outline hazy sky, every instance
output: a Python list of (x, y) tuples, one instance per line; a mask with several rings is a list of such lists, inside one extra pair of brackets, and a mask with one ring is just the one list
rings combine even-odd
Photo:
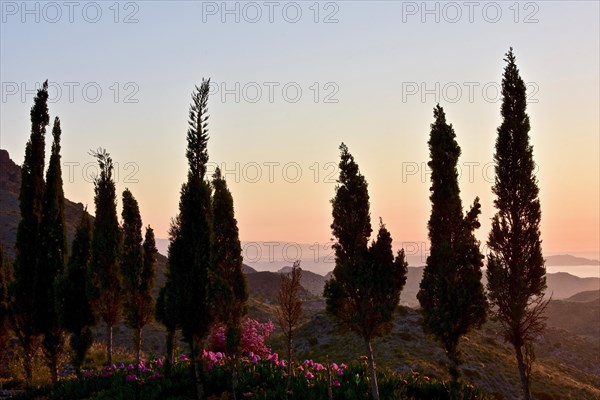
[(186, 177), (185, 141), (190, 94), (203, 77), (212, 79), (214, 92), (210, 99), (210, 161), (222, 166), (234, 198), (242, 241), (274, 240), (327, 243), (330, 238), (331, 208), (340, 142), (345, 141), (369, 183), (373, 225), (381, 215), (396, 242), (413, 242), (426, 251), (426, 225), (430, 211), (427, 143), (433, 108), (439, 100), (454, 127), (462, 150), (460, 187), (465, 208), (478, 195), (482, 201), (482, 226), (477, 236), (485, 242), (492, 217), (493, 154), (496, 129), (501, 122), (499, 88), (506, 50), (513, 45), (523, 79), (528, 83), (531, 136), (541, 192), (543, 249), (547, 253), (599, 253), (599, 147), (600, 39), (598, 2), (404, 2), (400, 1), (278, 2), (38, 2), (2, 1), (0, 52), (1, 108), (1, 145), (21, 165), (30, 128), (29, 113), (37, 83), (50, 79), (50, 117), (60, 116), (63, 130), (63, 169), (66, 197), (93, 207), (93, 186), (89, 177), (96, 171), (88, 150), (104, 146), (116, 161), (120, 212), (120, 194), (127, 186), (139, 201), (144, 223), (153, 225), (158, 237), (166, 237), (170, 219), (176, 215), (180, 188)]

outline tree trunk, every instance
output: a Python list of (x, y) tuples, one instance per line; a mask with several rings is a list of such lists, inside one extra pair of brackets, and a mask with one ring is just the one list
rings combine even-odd
[(365, 339), (365, 343), (367, 348), (368, 360), (369, 367), (370, 371), (370, 375), (372, 394), (373, 400), (379, 400), (379, 396), (377, 379), (376, 374), (376, 369), (373, 352), (370, 339)]
[(204, 394), (202, 382), (199, 375), (200, 371), (200, 367), (197, 363), (197, 359), (195, 345), (195, 341), (192, 337), (189, 344), (191, 353), (190, 357), (191, 359), (190, 365), (192, 377), (192, 381), (196, 390), (196, 399), (201, 400), (204, 398)]
[(459, 364), (457, 349), (458, 348), (454, 347), (447, 350), (447, 355), (450, 362), (449, 367), (449, 372), (451, 376), (450, 388), (449, 392), (450, 400), (460, 400), (461, 396), (459, 383), (460, 373), (458, 366)]
[(33, 346), (29, 343), (25, 343), (24, 350), (24, 367), (26, 382), (26, 386), (30, 386), (32, 382), (33, 368), (33, 362), (34, 358), (33, 351)]
[(134, 336), (133, 341), (134, 351), (136, 358), (136, 367), (139, 371), (140, 358), (141, 358), (142, 334), (142, 328), (138, 328), (134, 329)]
[(231, 359), (232, 365), (232, 388), (233, 400), (237, 400), (237, 393), (236, 395), (237, 387), (238, 383), (237, 358), (234, 354)]
[(165, 364), (166, 372), (170, 374), (173, 361), (174, 348), (175, 334), (175, 330), (173, 329), (174, 330), (169, 329), (167, 332), (166, 341), (166, 355)]
[(58, 353), (57, 349), (53, 349), (50, 355), (50, 363), (51, 375), (52, 383), (55, 384), (58, 382)]
[(287, 343), (288, 373), (286, 388), (286, 390), (290, 390), (291, 385), (292, 373), (292, 351), (293, 341), (291, 327), (288, 333)]
[(112, 365), (112, 349), (113, 329), (112, 324), (107, 324), (107, 365), (110, 366)]
[(525, 400), (530, 400), (531, 396), (529, 384), (529, 377), (527, 373), (523, 355), (522, 350), (522, 346), (518, 346), (514, 345), (518, 366), (520, 377), (522, 387)]

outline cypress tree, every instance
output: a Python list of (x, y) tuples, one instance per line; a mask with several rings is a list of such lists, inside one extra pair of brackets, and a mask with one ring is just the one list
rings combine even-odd
[(370, 221), (369, 198), (366, 181), (345, 144), (340, 145), (341, 159), (339, 164), (340, 174), (336, 188), (336, 195), (332, 201), (333, 209), (333, 222), (331, 226), (334, 235), (337, 240), (334, 246), (336, 263), (331, 280), (326, 283), (324, 294), (327, 304), (327, 311), (335, 318), (338, 323), (359, 335), (365, 342), (370, 370), (372, 395), (374, 400), (379, 399), (375, 362), (371, 343), (373, 338), (389, 333), (392, 325), (393, 313), (399, 302), (400, 293), (406, 281), (407, 264), (404, 259), (404, 251), (399, 251), (395, 259), (392, 250), (392, 238), (382, 222), (376, 239), (369, 248), (368, 241), (372, 230)]
[(92, 256), (90, 264), (90, 282), (89, 291), (95, 312), (107, 326), (107, 364), (112, 365), (112, 328), (120, 320), (123, 293), (120, 270), (120, 231), (116, 208), (116, 192), (113, 177), (113, 164), (110, 155), (104, 149), (100, 149), (96, 152), (91, 154), (99, 161), (100, 175), (94, 180), (95, 198), (94, 198), (96, 213), (94, 221), (94, 231), (92, 243)]
[(242, 319), (247, 313), (247, 303), (248, 296), (246, 280), (242, 270), (242, 251), (237, 224), (234, 214), (233, 199), (219, 168), (214, 172), (212, 184), (214, 191), (212, 199), (213, 231), (212, 252), (214, 273), (211, 280), (212, 284), (211, 290), (213, 302), (213, 308), (216, 312), (216, 318), (226, 326), (226, 352), (232, 362), (232, 388), (234, 399), (236, 398), (237, 376), (237, 361), (242, 334)]
[(492, 190), (496, 197), (494, 204), (497, 210), (492, 220), (492, 226), (488, 241), (489, 252), (487, 273), (489, 298), (493, 314), (500, 322), (503, 328), (505, 340), (514, 347), (523, 391), (526, 400), (531, 399), (530, 388), (531, 367), (534, 357), (532, 344), (536, 337), (545, 327), (544, 311), (548, 302), (543, 299), (546, 286), (546, 271), (541, 249), (540, 228), (541, 213), (537, 180), (534, 173), (533, 149), (529, 142), (530, 121), (526, 111), (526, 86), (520, 75), (513, 52), (511, 47), (505, 58), (507, 64), (504, 70), (502, 85), (503, 100), (501, 110), (503, 121), (498, 129), (495, 150), (495, 183)]
[(8, 347), (8, 340), (10, 339), (8, 314), (11, 297), (10, 293), (10, 289), (13, 279), (12, 266), (10, 261), (4, 252), (4, 248), (0, 240), (0, 376), (4, 375), (5, 371), (3, 370), (6, 354), (6, 350)]
[(201, 370), (197, 356), (196, 341), (201, 342), (208, 333), (213, 317), (210, 307), (209, 282), (211, 266), (211, 220), (211, 189), (205, 180), (206, 166), (208, 159), (207, 147), (208, 135), (208, 112), (207, 105), (209, 90), (209, 80), (203, 80), (200, 87), (196, 87), (192, 97), (193, 102), (190, 106), (186, 156), (188, 160), (189, 169), (186, 183), (182, 185), (179, 206), (179, 213), (173, 222), (170, 231), (168, 289), (164, 299), (175, 302), (167, 307), (179, 310), (176, 314), (185, 341), (189, 344), (192, 358), (191, 367), (192, 378), (195, 385), (198, 399), (203, 397), (203, 386), (199, 375)]
[(66, 228), (64, 218), (64, 196), (61, 167), (60, 144), (61, 129), (60, 121), (57, 116), (54, 121), (53, 132), (53, 141), (50, 160), (47, 172), (43, 201), (43, 207), (39, 240), (40, 242), (37, 272), (34, 278), (35, 296), (35, 326), (37, 333), (43, 335), (42, 345), (50, 370), (53, 383), (58, 380), (58, 366), (60, 353), (64, 350), (63, 330), (59, 318), (59, 304), (57, 300), (55, 290), (58, 279), (64, 272), (67, 260), (67, 247)]
[(141, 348), (141, 334), (143, 328), (149, 320), (151, 303), (150, 290), (152, 282), (154, 276), (155, 250), (154, 239), (152, 229), (146, 231), (147, 239), (153, 242), (143, 242), (149, 247), (147, 256), (142, 241), (142, 223), (138, 203), (127, 188), (123, 193), (123, 209), (122, 213), (123, 225), (123, 245), (121, 263), (121, 270), (123, 278), (123, 287), (125, 295), (124, 310), (126, 324), (134, 330), (133, 346), (136, 357), (136, 365), (139, 365)]
[(33, 370), (33, 358), (39, 342), (39, 335), (35, 333), (34, 318), (35, 278), (37, 269), (40, 222), (41, 223), (44, 186), (44, 175), (45, 139), (46, 127), (49, 123), (49, 117), (47, 104), (48, 94), (48, 85), (46, 81), (37, 93), (30, 113), (31, 121), (31, 134), (25, 150), (25, 158), (21, 168), (20, 207), (21, 219), (18, 226), (15, 246), (16, 254), (14, 265), (14, 278), (13, 297), (10, 308), (11, 324), (23, 350), (25, 378), (28, 385), (31, 383)]
[(486, 303), (481, 277), (482, 256), (479, 250), (479, 244), (472, 231), (479, 227), (478, 216), (480, 212), (479, 198), (476, 198), (470, 210), (464, 217), (458, 183), (457, 163), (461, 152), (452, 125), (447, 123), (443, 108), (438, 105), (434, 110), (435, 121), (431, 126), (429, 144), (431, 160), (427, 163), (431, 170), (431, 196), (432, 210), (428, 225), (431, 244), (430, 252), (417, 296), (421, 305), (425, 331), (434, 335), (444, 348), (450, 361), (449, 370), (452, 380), (450, 387), (450, 398), (460, 399), (459, 372), (460, 357), (459, 344), (460, 338), (474, 327), (481, 326), (485, 319)]
[(71, 248), (71, 252), (66, 271), (61, 280), (57, 290), (60, 301), (60, 317), (62, 325), (70, 335), (71, 361), (77, 374), (81, 374), (81, 367), (88, 351), (92, 344), (93, 338), (92, 327), (96, 324), (88, 288), (88, 280), (89, 266), (91, 259), (92, 227), (90, 217), (85, 208), (79, 222)]

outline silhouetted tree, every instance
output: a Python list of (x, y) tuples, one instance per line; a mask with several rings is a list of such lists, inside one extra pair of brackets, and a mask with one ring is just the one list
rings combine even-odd
[(96, 211), (94, 222), (94, 232), (92, 242), (92, 256), (90, 264), (90, 293), (95, 312), (103, 321), (106, 325), (107, 331), (107, 363), (112, 365), (112, 336), (113, 326), (120, 320), (123, 295), (120, 268), (120, 229), (117, 217), (115, 184), (113, 178), (113, 164), (110, 155), (103, 148), (91, 154), (98, 160), (100, 173), (95, 179), (95, 196), (94, 200)]
[(25, 150), (25, 158), (21, 168), (20, 207), (21, 219), (18, 226), (15, 246), (16, 256), (14, 263), (14, 274), (13, 297), (10, 308), (10, 314), (11, 324), (23, 350), (25, 377), (27, 385), (31, 384), (33, 369), (33, 358), (39, 342), (39, 336), (35, 331), (34, 317), (35, 279), (37, 268), (40, 224), (42, 216), (44, 182), (45, 134), (49, 119), (47, 103), (48, 95), (48, 85), (46, 80), (38, 91), (30, 112), (31, 122), (31, 134)]
[(242, 251), (237, 224), (235, 217), (233, 199), (219, 168), (217, 168), (213, 176), (212, 184), (214, 191), (212, 198), (213, 233), (212, 240), (212, 254), (214, 272), (210, 280), (213, 305), (217, 320), (225, 324), (226, 352), (231, 359), (232, 377), (232, 391), (234, 399), (236, 398), (237, 380), (237, 362), (242, 334), (242, 318), (246, 315), (248, 294), (245, 277), (242, 271)]
[(526, 400), (530, 399), (530, 376), (534, 353), (532, 344), (537, 335), (546, 327), (544, 313), (547, 303), (543, 298), (546, 287), (546, 271), (542, 254), (539, 228), (541, 217), (538, 186), (534, 172), (533, 149), (529, 142), (530, 123), (526, 110), (526, 86), (519, 73), (511, 47), (505, 58), (507, 64), (504, 71), (502, 85), (503, 101), (501, 111), (503, 122), (497, 130), (495, 161), (495, 183), (492, 190), (497, 197), (494, 201), (497, 212), (492, 220), (492, 227), (488, 241), (489, 250), (487, 274), (488, 282), (487, 286), (493, 314), (502, 324), (506, 341), (512, 344), (515, 350), (523, 392)]
[(400, 293), (406, 281), (407, 264), (404, 259), (404, 251), (399, 251), (395, 259), (391, 248), (392, 239), (385, 226), (381, 222), (377, 238), (369, 248), (368, 241), (372, 230), (370, 220), (368, 191), (366, 182), (346, 145), (342, 143), (341, 149), (340, 174), (333, 203), (333, 222), (331, 226), (334, 235), (337, 240), (333, 247), (335, 251), (336, 263), (333, 273), (333, 278), (326, 283), (324, 293), (327, 303), (327, 311), (341, 324), (357, 334), (364, 340), (368, 356), (373, 400), (379, 399), (375, 362), (371, 342), (374, 337), (385, 335), (390, 331), (393, 319), (393, 313), (399, 302)]
[(52, 382), (58, 382), (59, 355), (64, 351), (64, 331), (60, 323), (59, 314), (60, 305), (57, 299), (55, 290), (58, 279), (64, 272), (68, 256), (66, 232), (64, 217), (64, 197), (61, 167), (60, 144), (61, 129), (60, 121), (57, 116), (54, 121), (52, 150), (46, 178), (42, 209), (42, 217), (40, 226), (39, 239), (40, 244), (38, 248), (39, 254), (37, 272), (34, 278), (35, 296), (34, 300), (35, 314), (35, 328), (37, 333), (43, 335), (42, 345), (51, 372)]
[(92, 233), (92, 224), (86, 208), (83, 212), (72, 243), (71, 252), (66, 271), (59, 283), (57, 290), (60, 301), (60, 315), (61, 323), (70, 335), (71, 361), (76, 372), (79, 376), (86, 355), (93, 342), (92, 328), (96, 323), (88, 290), (88, 276), (91, 257)]
[(9, 315), (8, 315), (11, 298), (10, 289), (13, 281), (12, 266), (10, 261), (4, 252), (4, 248), (0, 240), (0, 376), (5, 375), (4, 367), (5, 363), (6, 351), (8, 348), (8, 342), (10, 338), (9, 321)]
[(123, 209), (122, 213), (123, 223), (123, 249), (121, 263), (121, 270), (123, 277), (123, 287), (125, 294), (124, 308), (126, 324), (134, 330), (133, 346), (136, 357), (136, 365), (139, 365), (142, 341), (142, 329), (151, 319), (153, 307), (153, 300), (150, 292), (153, 286), (157, 252), (153, 230), (147, 226), (145, 239), (142, 245), (142, 223), (138, 203), (127, 188), (123, 193)]
[(302, 315), (302, 302), (299, 296), (301, 285), (301, 281), (302, 271), (300, 267), (300, 260), (294, 262), (292, 269), (289, 274), (283, 272), (280, 276), (279, 301), (279, 307), (277, 311), (277, 315), (279, 324), (282, 329), (286, 339), (286, 345), (288, 365), (287, 391), (290, 389), (292, 373), (293, 349), (293, 336)]
[(432, 210), (428, 225), (431, 244), (430, 252), (417, 296), (421, 306), (425, 331), (434, 335), (444, 348), (450, 361), (449, 370), (452, 380), (450, 387), (450, 399), (460, 399), (459, 372), (460, 356), (459, 343), (462, 336), (466, 334), (474, 327), (480, 327), (485, 320), (486, 310), (486, 299), (481, 281), (483, 258), (479, 250), (479, 243), (472, 232), (480, 226), (478, 219), (480, 212), (479, 198), (476, 198), (470, 211), (464, 216), (458, 183), (457, 161), (461, 153), (452, 125), (447, 123), (443, 108), (438, 105), (434, 110), (435, 121), (431, 126), (429, 144), (431, 160), (427, 163), (431, 170), (431, 196)]
[(192, 378), (195, 384), (198, 399), (204, 396), (196, 345), (196, 341), (201, 342), (207, 336), (214, 314), (210, 311), (211, 299), (209, 293), (210, 286), (212, 218), (211, 213), (211, 190), (209, 184), (204, 180), (208, 158), (207, 148), (208, 134), (208, 115), (207, 104), (209, 92), (209, 80), (204, 80), (192, 95), (193, 102), (190, 107), (186, 154), (189, 167), (187, 181), (182, 187), (181, 191), (178, 216), (173, 222), (170, 231), (168, 288), (165, 300), (174, 301), (174, 308), (178, 310), (177, 317), (185, 340), (189, 344), (192, 358), (191, 367)]
[(166, 329), (165, 358), (165, 362), (164, 366), (167, 373), (171, 373), (176, 335), (178, 327), (177, 311), (175, 302), (173, 299), (174, 294), (173, 292), (172, 283), (167, 275), (167, 281), (166, 285), (160, 288), (158, 297), (156, 302), (155, 315), (156, 320), (163, 324)]

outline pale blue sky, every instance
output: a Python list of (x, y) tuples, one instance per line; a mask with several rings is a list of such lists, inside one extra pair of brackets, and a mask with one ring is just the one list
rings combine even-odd
[[(50, 104), (50, 113), (61, 117), (63, 129), (63, 161), (75, 163), (73, 179), (64, 178), (67, 197), (93, 206), (93, 186), (82, 177), (82, 167), (93, 160), (86, 154), (90, 148), (105, 147), (119, 164), (118, 192), (129, 186), (141, 204), (143, 222), (153, 224), (159, 237), (165, 237), (170, 218), (176, 215), (180, 184), (185, 180), (185, 138), (190, 92), (205, 76), (229, 88), (255, 83), (263, 90), (260, 100), (252, 104), (253, 92), (242, 93), (238, 104), (231, 95), (214, 94), (210, 101), (210, 158), (232, 169), (240, 162), (239, 183), (233, 173), (227, 177), (233, 194), (242, 240), (327, 241), (330, 237), (330, 203), (335, 184), (323, 182), (328, 161), (337, 163), (339, 142), (346, 141), (369, 182), (373, 220), (382, 215), (396, 241), (425, 241), (429, 208), (427, 175), (408, 175), (402, 180), (403, 165), (421, 165), (428, 160), (427, 140), (436, 98), (432, 93), (421, 100), (421, 88), (440, 88), (439, 100), (455, 128), (463, 153), (460, 163), (477, 163), (472, 183), (465, 176), (460, 181), (465, 206), (478, 194), (483, 202), (482, 228), (478, 236), (484, 241), (493, 212), (490, 182), (482, 176), (483, 165), (492, 161), (495, 128), (500, 124), (499, 103), (486, 98), (481, 87), (489, 85), (491, 95), (501, 79), (504, 53), (513, 45), (524, 81), (531, 83), (530, 112), (534, 155), (539, 165), (545, 251), (597, 252), (599, 237), (599, 45), (599, 2), (477, 2), (471, 24), (465, 2), (456, 2), (463, 16), (454, 24), (455, 10), (443, 3), (428, 2), (429, 10), (438, 7), (439, 24), (430, 13), (422, 23), (422, 2), (362, 1), (276, 3), (273, 23), (269, 23), (266, 3), (256, 2), (264, 15), (256, 24), (243, 20), (254, 16), (247, 3), (229, 2), (227, 6), (240, 8), (240, 23), (235, 23), (233, 14), (221, 21), (222, 2), (177, 2), (145, 1), (117, 3), (120, 22), (115, 23), (115, 2), (78, 3), (70, 23), (67, 6), (57, 1), (63, 16), (55, 24), (46, 21), (56, 16), (44, 3), (27, 3), (31, 10), (38, 6), (40, 22), (35, 23), (35, 14), (22, 15), (21, 2), (3, 2), (0, 35), (0, 79), (2, 83), (0, 143), (20, 165), (29, 131), (29, 111), (33, 96), (21, 91), (47, 78), (62, 88), (62, 99)], [(281, 89), (286, 83), (302, 88), (302, 95), (297, 103), (286, 102)], [(303, 177), (293, 184), (280, 172), (285, 164), (300, 165)], [(102, 97), (95, 103), (85, 100), (81, 88), (92, 83), (102, 88)], [(296, 4), (303, 12), (297, 24), (285, 21), (283, 7), (292, 18)], [(103, 12), (97, 23), (87, 22), (84, 17), (93, 18), (95, 3)], [(73, 102), (69, 102), (67, 82), (77, 82)], [(251, 184), (255, 163), (261, 166), (262, 178)], [(273, 103), (269, 103), (267, 82), (276, 82)], [(267, 176), (269, 162), (278, 162), (272, 183)], [(122, 23), (125, 16), (133, 11), (138, 23)], [(324, 16), (332, 12), (338, 23), (323, 23)], [(497, 23), (489, 22), (498, 7), (503, 12)], [(218, 8), (217, 15), (202, 14), (213, 6)], [(456, 102), (453, 90), (458, 86), (463, 94)], [(123, 182), (130, 172), (139, 182)], [(410, 96), (406, 91), (417, 86), (419, 93)], [(323, 102), (328, 93), (337, 103)], [(475, 88), (470, 102), (468, 82)], [(128, 94), (138, 103), (123, 102)], [(318, 24), (314, 20), (316, 7), (320, 10)], [(318, 183), (313, 182), (316, 169), (320, 171)], [(524, 23), (526, 16), (539, 22)], [(318, 86), (319, 102), (313, 101)]]

